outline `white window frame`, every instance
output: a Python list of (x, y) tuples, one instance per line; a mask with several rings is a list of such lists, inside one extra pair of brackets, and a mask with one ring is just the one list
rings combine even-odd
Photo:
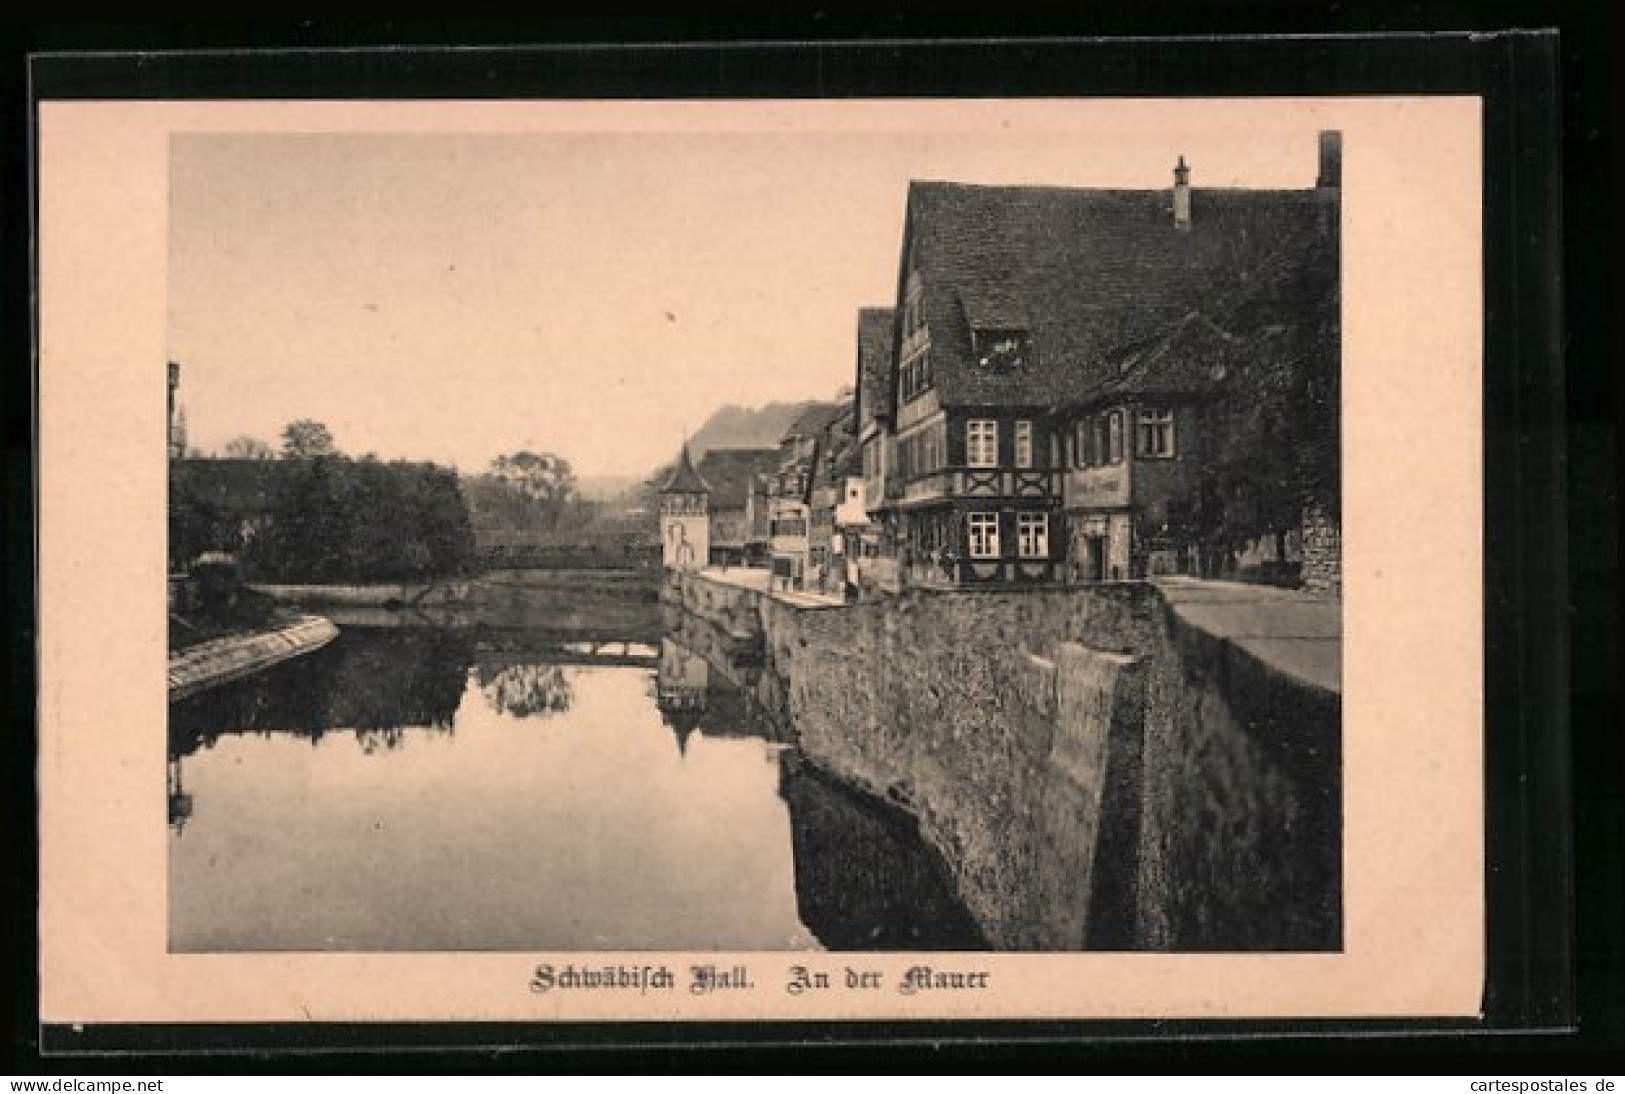
[(1149, 458), (1173, 458), (1176, 454), (1175, 417), (1172, 408), (1164, 406), (1144, 406), (1137, 411), (1136, 452), (1138, 456)]
[(995, 559), (1000, 557), (999, 530), (999, 518), (997, 512), (972, 512), (967, 514), (966, 521), (968, 554), (971, 559)]
[(1033, 435), (1032, 422), (1028, 420), (1017, 420), (1014, 429), (1014, 448), (1015, 466), (1019, 469), (1029, 469), (1033, 467)]
[(1040, 559), (1049, 557), (1049, 514), (1044, 512), (1021, 512), (1017, 516), (1018, 555), (1023, 558)]
[(1113, 465), (1122, 463), (1125, 457), (1124, 431), (1125, 425), (1123, 411), (1115, 410), (1106, 415), (1107, 453), (1104, 462)]
[(972, 468), (994, 468), (998, 466), (998, 421), (991, 419), (973, 419), (966, 422), (966, 465)]

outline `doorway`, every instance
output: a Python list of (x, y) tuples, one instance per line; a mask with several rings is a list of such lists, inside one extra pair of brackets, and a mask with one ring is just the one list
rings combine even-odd
[(1104, 581), (1106, 576), (1106, 537), (1102, 535), (1086, 535), (1085, 540), (1084, 565), (1084, 580), (1094, 582)]

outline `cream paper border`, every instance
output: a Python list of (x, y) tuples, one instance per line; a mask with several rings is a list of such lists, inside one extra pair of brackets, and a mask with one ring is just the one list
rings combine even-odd
[[(39, 703), (41, 1011), (43, 1021), (778, 1019), (1477, 1015), (1480, 1011), (1484, 948), (1482, 752), (1480, 102), (1474, 98), (1383, 99), (474, 103), (430, 102), (47, 102), (39, 105), (40, 435)], [(355, 954), (171, 955), (166, 952), (164, 768), (166, 226), (168, 139), (175, 132), (490, 132), (865, 128), (878, 131), (1035, 125), (1085, 138), (1092, 125), (1143, 125), (1148, 141), (1170, 127), (1246, 126), (1283, 118), (1344, 132), (1345, 952), (1330, 955), (1000, 954), (978, 955), (746, 954), (755, 990), (694, 997), (681, 990), (691, 955), (620, 955), (635, 965), (664, 961), (679, 974), (672, 994), (529, 992), (527, 982), (540, 960), (593, 961), (590, 954)], [(888, 981), (917, 964), (990, 971), (989, 991), (904, 997), (892, 990), (791, 995), (782, 989), (789, 967), (885, 969)], [(730, 965), (725, 954), (691, 959)]]

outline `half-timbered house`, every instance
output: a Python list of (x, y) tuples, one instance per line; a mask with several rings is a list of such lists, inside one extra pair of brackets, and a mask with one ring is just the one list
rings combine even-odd
[[(888, 542), (912, 583), (958, 585), (1126, 577), (1143, 572), (1149, 543), (1136, 544), (1137, 512), (1183, 490), (1180, 409), (1200, 402), (1214, 377), (1213, 339), (1246, 337), (1299, 322), (1291, 302), (1302, 299), (1300, 267), (1329, 251), (1301, 245), (1304, 239), (1336, 237), (1339, 149), (1337, 134), (1323, 134), (1318, 185), (1300, 190), (1194, 189), (1181, 157), (1170, 189), (1120, 190), (914, 182), (909, 186), (886, 387), (891, 417), (876, 422), (864, 450), (883, 453), (879, 504), (870, 506), (886, 523)], [(1082, 531), (1076, 539), (1065, 525), (1068, 510)], [(1204, 375), (1189, 391), (1166, 388)], [(1147, 489), (1136, 493), (1131, 476), (1138, 470)]]

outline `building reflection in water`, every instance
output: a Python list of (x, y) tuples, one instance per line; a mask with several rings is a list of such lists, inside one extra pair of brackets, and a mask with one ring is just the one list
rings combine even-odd
[[(179, 837), (193, 816), (194, 799), (185, 782), (186, 759), (229, 736), (294, 737), (317, 743), (330, 734), (352, 734), (365, 757), (404, 751), (400, 772), (425, 771), (425, 762), (464, 774), (502, 740), (566, 755), (604, 732), (571, 721), (596, 708), (588, 696), (595, 694), (570, 665), (612, 660), (605, 673), (648, 671), (632, 661), (655, 662), (649, 697), (683, 761), (671, 771), (649, 761), (638, 777), (658, 785), (679, 769), (695, 770), (695, 750), (706, 740), (735, 739), (730, 748), (706, 753), (705, 771), (723, 770), (745, 739), (759, 741), (762, 760), (777, 766), (764, 783), (745, 777), (732, 793), (758, 785), (766, 801), (782, 800), (788, 824), (735, 827), (708, 840), (773, 841), (777, 849), (753, 848), (756, 855), (785, 855), (785, 911), (799, 920), (805, 936), (832, 950), (975, 950), (986, 944), (955, 897), (944, 868), (904, 813), (829, 779), (801, 757), (788, 724), (757, 699), (750, 680), (759, 667), (733, 657), (725, 636), (681, 630), (667, 635), (658, 647), (564, 650), (565, 666), (510, 640), (500, 650), (464, 631), (350, 629), (329, 647), (264, 673), (204, 692), (171, 707), (168, 758), (168, 822)], [(478, 705), (504, 716), (549, 718), (567, 732), (545, 735), (515, 734), (505, 721), (500, 735), (468, 740), (468, 756), (429, 757), (409, 748), (425, 734), (452, 735), (459, 704), (476, 694)], [(570, 836), (573, 824), (557, 795), (527, 803), (514, 814), (513, 831)], [(491, 791), (492, 775), (484, 771), (467, 801), (446, 824), (455, 829), (487, 814), (478, 795)], [(605, 749), (636, 747), (623, 722), (636, 713), (630, 707), (618, 712)], [(345, 830), (351, 853), (385, 837), (366, 827)], [(216, 873), (194, 863), (184, 869), (205, 871), (190, 883), (205, 902)], [(433, 840), (392, 849), (408, 858), (440, 845)], [(304, 867), (334, 887), (352, 883), (327, 878), (321, 857)], [(389, 816), (388, 779), (371, 787)], [(244, 803), (222, 801), (216, 811), (227, 818)], [(354, 804), (340, 794), (325, 807), (343, 810)], [(590, 792), (576, 808), (589, 810), (597, 795)], [(492, 901), (507, 891), (492, 881)], [(739, 802), (723, 800), (718, 809), (739, 808)], [(478, 736), (478, 716), (467, 731)]]
[(789, 743), (790, 736), (782, 722), (757, 702), (748, 686), (748, 678), (742, 670), (719, 666), (688, 644), (694, 636), (686, 630), (680, 634), (669, 634), (661, 640), (654, 697), (664, 723), (672, 729), (679, 747), (685, 754), (693, 734), (716, 738), (758, 738), (770, 743)]
[(173, 754), (168, 758), (167, 771), (168, 823), (178, 835), (183, 833), (186, 822), (190, 819), (193, 811), (193, 797), (184, 790), (183, 775), (183, 759)]
[(788, 808), (798, 914), (804, 925), (829, 950), (984, 950), (989, 945), (957, 898), (944, 866), (920, 837), (912, 819), (893, 806), (846, 787), (818, 771), (794, 748), (781, 720), (771, 716), (733, 676), (744, 677), (744, 671), (719, 668), (684, 644), (694, 637), (691, 626), (662, 640), (655, 697), (663, 719), (685, 752), (693, 735), (759, 737), (786, 745), (771, 752), (779, 766), (778, 793)]
[(686, 755), (689, 738), (702, 724), (709, 704), (710, 670), (706, 661), (668, 636), (662, 639), (656, 678), (656, 704), (664, 724), (673, 730), (680, 753)]

